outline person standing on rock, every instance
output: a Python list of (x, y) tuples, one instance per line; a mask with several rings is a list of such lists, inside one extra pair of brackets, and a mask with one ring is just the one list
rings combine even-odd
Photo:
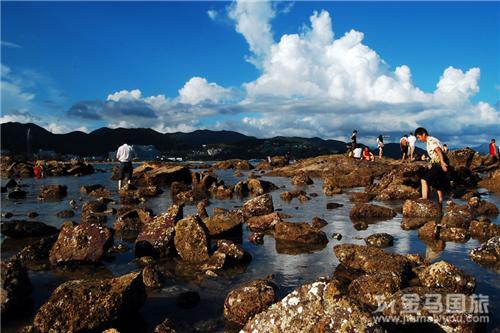
[(443, 192), (448, 186), (447, 174), (448, 170), (448, 160), (447, 156), (444, 152), (442, 143), (437, 138), (430, 136), (425, 128), (420, 127), (415, 130), (415, 134), (418, 140), (426, 143), (426, 148), (428, 156), (429, 156), (431, 165), (425, 172), (421, 180), (422, 194), (422, 199), (428, 199), (429, 186), (437, 190), (439, 204), (442, 205), (443, 199)]
[(415, 152), (415, 144), (417, 139), (416, 138), (413, 134), (413, 132), (410, 132), (410, 134), (407, 139), (408, 142), (409, 154), (410, 161), (413, 161), (415, 158), (414, 154)]
[(120, 178), (118, 182), (118, 189), (120, 190), (124, 181), (126, 178), (129, 185), (132, 178), (133, 169), (132, 165), (132, 161), (135, 156), (135, 152), (133, 148), (129, 143), (128, 138), (125, 138), (122, 145), (118, 149), (116, 154), (116, 158), (120, 163)]
[(377, 144), (379, 152), (379, 159), (382, 159), (383, 153), (384, 143), (384, 139), (382, 134), (378, 136), (377, 140)]
[(408, 156), (408, 146), (409, 144), (408, 139), (408, 135), (405, 134), (400, 140), (400, 147), (402, 154), (402, 159), (404, 162)]
[(354, 130), (351, 136), (351, 151), (355, 151), (353, 150), (356, 148), (357, 144), (357, 130)]
[(489, 152), (490, 156), (495, 157), (495, 156), (498, 157), (498, 149), (496, 145), (496, 141), (495, 139), (491, 139), (491, 141), (489, 145)]

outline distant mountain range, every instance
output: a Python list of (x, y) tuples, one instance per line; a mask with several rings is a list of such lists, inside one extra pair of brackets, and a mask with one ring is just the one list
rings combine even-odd
[[(151, 129), (141, 128), (130, 129), (118, 128), (114, 129), (106, 128), (101, 128), (89, 133), (77, 131), (64, 134), (54, 134), (35, 124), (30, 123), (24, 124), (11, 122), (0, 124), (1, 138), (1, 148), (15, 155), (25, 155), (28, 149), (37, 153), (39, 149), (54, 151), (60, 154), (71, 154), (81, 156), (100, 156), (107, 157), (109, 152), (116, 151), (117, 147), (122, 144), (123, 138), (128, 138), (133, 145), (154, 145), (163, 155), (181, 157), (188, 159), (218, 159), (241, 158), (245, 159), (262, 158), (268, 156), (289, 154), (293, 158), (303, 158), (325, 154), (346, 152), (346, 143), (338, 140), (324, 140), (320, 138), (278, 137), (262, 139), (231, 131), (196, 130), (190, 133), (160, 133)], [(385, 146), (384, 155), (396, 158), (400, 158), (399, 145), (390, 143)], [(209, 148), (216, 151), (216, 155), (208, 155)], [(27, 133), (29, 129), (31, 142), (27, 144)]]

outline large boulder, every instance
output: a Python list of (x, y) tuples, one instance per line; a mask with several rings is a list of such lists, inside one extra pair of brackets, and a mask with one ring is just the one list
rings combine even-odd
[(482, 244), (478, 247), (471, 250), (469, 253), (470, 258), (475, 261), (484, 264), (496, 264), (500, 262), (500, 236), (496, 236), (491, 238), (487, 241)]
[(80, 193), (85, 194), (89, 194), (97, 190), (103, 189), (104, 187), (103, 185), (99, 184), (93, 184), (91, 185), (84, 185), (80, 187)]
[(280, 168), (289, 165), (289, 157), (287, 156), (272, 156), (271, 159), (270, 165), (273, 167)]
[(418, 237), (423, 240), (426, 240), (431, 241), (439, 239), (440, 227), (435, 221), (427, 221), (423, 226), (418, 229)]
[(383, 201), (399, 200), (416, 199), (420, 198), (420, 192), (413, 187), (407, 185), (401, 184), (395, 185), (397, 184), (391, 184), (386, 188), (379, 193), (375, 198), (376, 200)]
[(83, 262), (88, 263), (96, 263), (101, 261), (101, 260), (113, 243), (113, 234), (112, 230), (99, 224), (91, 223), (86, 223), (74, 226), (70, 223), (65, 223), (62, 227), (57, 240), (52, 248), (50, 252), (49, 259), (52, 265)]
[(67, 186), (65, 185), (47, 185), (41, 187), (40, 192), (38, 198), (41, 200), (56, 200), (61, 199), (67, 195)]
[(307, 173), (302, 172), (292, 177), (291, 184), (294, 185), (299, 186), (310, 185), (314, 183), (312, 179), (307, 175)]
[(468, 228), (471, 221), (473, 217), (472, 209), (467, 205), (457, 205), (453, 203), (449, 203), (444, 214), (441, 222), (443, 226), (449, 227)]
[(440, 261), (417, 271), (417, 274), (422, 286), (433, 288), (444, 288), (450, 292), (470, 294), (474, 291), (476, 283), (474, 278), (465, 274), (455, 266), (445, 261)]
[(271, 282), (267, 280), (256, 280), (244, 284), (235, 289), (232, 290), (227, 296), (224, 303), (224, 318), (230, 322), (241, 326), (245, 325), (250, 318), (266, 309), (278, 300), (276, 295), (277, 287)]
[(464, 167), (470, 169), (474, 169), (479, 167), (482, 163), (482, 158), (478, 153), (468, 147), (466, 148), (450, 151), (448, 154), (450, 165), (456, 168)]
[(155, 217), (147, 223), (143, 225), (143, 227), (135, 242), (135, 255), (138, 257), (144, 256), (163, 257), (172, 253), (174, 248), (174, 242), (175, 226), (178, 221), (182, 219), (183, 215), (183, 206), (173, 205), (164, 213)]
[(373, 319), (370, 313), (365, 311), (352, 300), (341, 295), (333, 282), (329, 283), (321, 281), (304, 285), (289, 294), (281, 301), (271, 306), (266, 310), (256, 315), (248, 321), (242, 330), (243, 333), (264, 332), (285, 332), (289, 333), (316, 332), (320, 333), (333, 332), (361, 332), (380, 333), (385, 332)]
[(372, 184), (373, 180), (373, 176), (368, 174), (359, 174), (356, 170), (348, 174), (339, 174), (332, 177), (325, 178), (323, 188), (344, 188), (359, 187), (368, 186)]
[(270, 194), (264, 194), (246, 201), (243, 206), (243, 212), (244, 218), (248, 219), (249, 218), (255, 216), (259, 216), (269, 214), (274, 211), (274, 207), (272, 197)]
[(33, 221), (15, 220), (11, 221), (5, 221), (1, 223), (1, 233), (7, 237), (18, 238), (39, 237), (51, 235), (58, 233), (58, 229), (52, 226), (46, 225), (45, 223)]
[(484, 216), (495, 217), (499, 215), (499, 211), (498, 207), (494, 204), (490, 202), (484, 200), (480, 200), (478, 204), (474, 208), (475, 215), (480, 216), (480, 215)]
[(36, 265), (40, 263), (44, 264), (44, 263), (48, 262), (50, 251), (57, 239), (57, 235), (53, 235), (51, 236), (44, 237), (33, 243), (28, 245), (24, 247), (21, 251), (16, 254), (16, 258), (20, 260), (23, 264), (29, 267)]
[(276, 223), (275, 228), (275, 239), (281, 241), (304, 244), (324, 244), (329, 243), (325, 233), (318, 229), (313, 227), (309, 224), (304, 222), (285, 222), (281, 221)]
[(442, 228), (439, 232), (439, 238), (444, 241), (458, 242), (463, 243), (467, 242), (470, 238), (470, 234), (468, 230), (464, 228), (452, 227), (444, 227), (446, 228)]
[(18, 259), (11, 259), (9, 260), (2, 260), (0, 264), (1, 288), (1, 314), (3, 319), (16, 314), (17, 312), (28, 309), (31, 301), (32, 303), (31, 294), (32, 286), (26, 269)]
[(10, 199), (14, 200), (25, 199), (27, 196), (27, 192), (22, 190), (18, 188), (15, 188), (13, 191), (9, 192), (7, 196), (9, 200)]
[(174, 241), (177, 252), (184, 261), (192, 263), (200, 263), (209, 259), (209, 246), (206, 227), (205, 226), (198, 216), (189, 216), (176, 223), (175, 232)]
[(427, 199), (418, 199), (416, 200), (405, 200), (403, 207), (403, 216), (406, 217), (431, 218), (441, 216), (441, 208), (438, 203)]
[(212, 215), (202, 220), (208, 230), (210, 236), (221, 236), (235, 234), (241, 234), (242, 231), (243, 215), (242, 211), (240, 209), (234, 210)]
[(394, 210), (390, 208), (372, 204), (364, 203), (357, 203), (351, 210), (349, 215), (351, 220), (355, 221), (364, 220), (385, 220), (390, 219), (396, 216), (398, 214)]
[(361, 270), (367, 273), (392, 273), (404, 276), (410, 273), (413, 263), (414, 262), (407, 257), (402, 255), (386, 252), (383, 250), (375, 247), (351, 244), (340, 244), (334, 246), (334, 251), (341, 264), (349, 268), (356, 270)]
[(164, 186), (169, 185), (175, 181), (189, 183), (191, 182), (191, 171), (185, 166), (162, 164), (146, 164), (134, 169), (133, 176), (135, 183), (141, 186)]
[(233, 191), (237, 196), (241, 197), (246, 196), (250, 194), (256, 196), (258, 196), (269, 192), (278, 189), (276, 185), (270, 182), (254, 178), (250, 178), (246, 180), (238, 182), (234, 187)]
[(54, 291), (47, 302), (41, 306), (34, 319), (34, 327), (41, 332), (84, 332), (95, 331), (100, 332), (114, 325), (127, 320), (127, 316), (133, 315), (141, 308), (146, 299), (145, 287), (140, 273), (131, 273), (117, 278), (97, 280), (76, 280), (65, 282)]

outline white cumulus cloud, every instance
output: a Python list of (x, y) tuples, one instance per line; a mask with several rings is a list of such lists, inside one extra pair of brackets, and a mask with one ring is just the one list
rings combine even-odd
[(220, 86), (215, 83), (209, 83), (205, 78), (197, 77), (192, 77), (179, 91), (179, 99), (181, 103), (190, 104), (198, 104), (202, 102), (208, 102), (206, 101), (217, 103), (224, 99), (229, 94), (229, 90)]

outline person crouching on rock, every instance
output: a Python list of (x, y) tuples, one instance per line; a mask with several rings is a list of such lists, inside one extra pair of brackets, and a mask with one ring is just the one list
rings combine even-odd
[(374, 155), (373, 153), (369, 151), (368, 147), (365, 147), (363, 150), (362, 156), (363, 160), (370, 161), (374, 161), (375, 159)]
[(416, 129), (415, 134), (418, 140), (426, 143), (426, 148), (430, 161), (430, 167), (425, 172), (421, 180), (422, 192), (422, 198), (428, 200), (429, 186), (437, 190), (439, 204), (442, 205), (443, 199), (443, 190), (447, 189), (448, 183), (447, 173), (448, 171), (448, 160), (447, 156), (444, 152), (442, 143), (437, 138), (430, 136), (425, 128), (420, 127)]
[(116, 154), (116, 158), (120, 163), (120, 178), (118, 182), (118, 190), (122, 189), (122, 183), (126, 178), (129, 185), (132, 178), (133, 171), (132, 161), (135, 156), (135, 152), (133, 148), (129, 143), (129, 139), (125, 138), (122, 145), (118, 149)]

